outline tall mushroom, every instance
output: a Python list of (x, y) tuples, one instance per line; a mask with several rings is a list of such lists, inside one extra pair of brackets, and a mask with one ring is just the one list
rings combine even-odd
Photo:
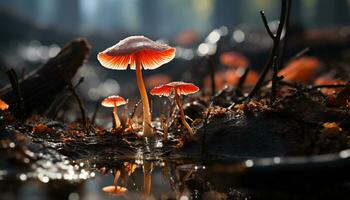
[(170, 62), (174, 58), (176, 49), (167, 45), (156, 42), (149, 39), (143, 36), (131, 36), (120, 41), (112, 47), (108, 48), (102, 52), (98, 53), (97, 57), (101, 64), (103, 66), (110, 69), (119, 70), (126, 70), (129, 65), (131, 70), (132, 69), (136, 70), (136, 74), (138, 89), (139, 89), (143, 106), (143, 121), (144, 119), (143, 128), (144, 126), (143, 132), (144, 136), (148, 137), (153, 135), (151, 124), (151, 115), (150, 111), (148, 98), (142, 76), (141, 67), (146, 70), (148, 69), (150, 70), (155, 69), (166, 63)]
[(173, 92), (175, 100), (175, 101), (179, 109), (181, 118), (183, 124), (190, 134), (192, 137), (194, 133), (192, 129), (188, 123), (187, 123), (182, 105), (180, 101), (180, 99), (179, 95), (187, 95), (195, 93), (199, 91), (198, 87), (191, 83), (181, 82), (170, 82), (172, 83), (165, 84), (154, 88), (150, 91), (151, 95), (163, 96), (167, 96), (168, 98)]
[(115, 95), (105, 98), (101, 103), (101, 105), (105, 107), (114, 107), (113, 112), (115, 123), (115, 128), (117, 129), (119, 128), (121, 124), (120, 120), (118, 116), (117, 107), (126, 104), (126, 102), (123, 98), (119, 96), (113, 96)]

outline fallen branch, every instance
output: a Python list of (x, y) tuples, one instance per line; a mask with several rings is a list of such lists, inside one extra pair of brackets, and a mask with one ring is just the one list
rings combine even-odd
[[(19, 86), (24, 103), (25, 115), (28, 115), (35, 111), (38, 113), (43, 113), (49, 106), (57, 94), (63, 90), (66, 86), (66, 80), (72, 79), (76, 73), (78, 69), (84, 62), (88, 56), (90, 51), (90, 46), (86, 40), (82, 39), (76, 39), (64, 47), (57, 56), (48, 60), (49, 61), (36, 71), (27, 76), (24, 80), (19, 83)], [(15, 111), (17, 108), (16, 101), (14, 97), (15, 92), (9, 84), (0, 90), (0, 97), (10, 105), (11, 110)]]

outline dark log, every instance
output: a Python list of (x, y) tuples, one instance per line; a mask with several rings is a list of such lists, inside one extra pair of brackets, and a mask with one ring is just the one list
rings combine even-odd
[[(47, 109), (54, 99), (56, 95), (62, 91), (67, 85), (67, 81), (73, 78), (77, 71), (83, 64), (90, 52), (91, 47), (87, 41), (83, 39), (76, 39), (64, 47), (57, 56), (51, 59), (45, 64), (37, 70), (30, 74), (22, 81), (19, 84), (24, 104), (24, 111), (26, 115), (28, 115), (34, 112), (38, 113), (42, 113)], [(16, 110), (16, 101), (13, 89), (10, 85), (0, 88), (0, 97), (10, 105), (11, 112)]]

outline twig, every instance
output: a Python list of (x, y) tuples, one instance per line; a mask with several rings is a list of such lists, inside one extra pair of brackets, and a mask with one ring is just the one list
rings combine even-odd
[(270, 68), (272, 67), (274, 58), (278, 53), (279, 44), (281, 39), (281, 36), (285, 21), (288, 10), (287, 8), (288, 0), (282, 0), (281, 12), (280, 17), (280, 22), (277, 30), (276, 35), (270, 34), (271, 31), (267, 23), (267, 21), (264, 12), (260, 12), (265, 27), (269, 35), (273, 41), (273, 46), (268, 59), (259, 78), (259, 79), (254, 87), (247, 97), (247, 99), (253, 98), (260, 89)]
[(218, 91), (211, 97), (211, 101), (214, 102), (215, 102), (217, 98), (219, 98), (223, 93), (224, 95), (224, 92), (229, 88), (226, 84), (222, 89)]
[[(284, 8), (283, 3), (286, 3), (285, 7), (286, 11), (285, 10), (281, 10), (281, 16), (285, 14), (285, 21), (281, 21), (279, 22), (281, 23), (278, 28), (282, 28), (285, 27), (285, 35), (282, 42), (281, 51), (279, 57), (275, 56), (273, 59), (273, 66), (272, 83), (270, 97), (270, 105), (271, 107), (274, 103), (276, 98), (276, 94), (279, 81), (283, 78), (278, 77), (278, 72), (282, 65), (284, 58), (285, 51), (287, 43), (287, 40), (289, 28), (289, 23), (291, 0), (286, 0), (286, 2), (282, 1), (282, 9)], [(273, 42), (278, 42), (277, 40)], [(282, 20), (282, 16), (281, 19)]]
[(95, 106), (95, 110), (94, 111), (91, 119), (91, 123), (94, 124), (96, 119), (96, 117), (100, 107), (100, 103), (98, 102), (96, 102)]
[(270, 106), (272, 106), (276, 98), (276, 90), (279, 79), (278, 75), (278, 71), (277, 56), (275, 56), (273, 60), (273, 68), (272, 81), (270, 97)]
[(308, 90), (312, 90), (324, 88), (336, 88), (349, 87), (350, 85), (348, 84), (327, 84), (323, 85), (318, 85), (307, 88)]
[[(53, 119), (56, 119), (58, 113), (62, 108), (68, 100), (69, 99), (72, 97), (72, 94), (68, 95), (67, 97), (67, 95), (61, 98), (61, 99), (56, 107), (56, 109), (54, 110), (52, 115), (47, 115)], [(50, 108), (49, 108), (50, 110), (52, 109)]]
[(242, 89), (245, 81), (250, 71), (250, 70), (249, 66), (248, 68), (246, 68), (243, 74), (240, 78), (235, 91), (235, 95), (237, 96), (241, 96), (242, 94)]
[(274, 39), (275, 37), (275, 35), (274, 35), (269, 27), (268, 22), (265, 15), (264, 11), (260, 11), (260, 14), (264, 25), (266, 30), (271, 38)]
[(206, 145), (206, 137), (207, 131), (208, 121), (210, 114), (210, 109), (212, 108), (213, 104), (213, 102), (211, 102), (207, 110), (206, 115), (204, 119), (203, 132), (201, 147), (201, 156), (202, 154), (205, 158), (207, 156)]
[[(79, 108), (81, 112), (82, 122), (85, 129), (86, 131), (87, 129), (87, 122), (86, 113), (84, 107), (80, 98), (75, 89), (76, 89), (72, 84), (70, 80), (67, 83), (69, 91), (72, 93), (78, 104)], [(80, 82), (79, 80), (78, 84)]]
[(140, 104), (142, 103), (141, 98), (134, 106), (132, 111), (129, 115), (129, 117), (131, 120), (134, 116), (139, 105)]
[[(47, 112), (49, 116), (52, 116), (53, 119), (55, 119), (58, 113), (66, 103), (73, 95), (71, 93), (70, 95), (66, 95), (59, 99), (60, 100), (56, 100), (54, 101), (56, 102), (52, 103)], [(77, 83), (74, 85), (74, 89), (75, 89), (84, 81), (84, 77), (82, 76), (81, 76)], [(55, 109), (51, 115), (49, 113), (50, 113), (53, 108), (55, 108)], [(56, 104), (57, 104), (57, 106), (53, 106)], [(60, 103), (57, 103), (58, 102)]]
[(14, 69), (11, 69), (6, 72), (10, 80), (11, 85), (14, 92), (15, 99), (16, 103), (15, 110), (15, 114), (18, 118), (23, 119), (25, 118), (24, 113), (25, 115), (25, 110), (24, 103), (22, 95), (20, 86), (19, 84), (17, 75)]
[(307, 47), (305, 48), (300, 51), (294, 56), (287, 61), (286, 64), (287, 64), (293, 61), (294, 60), (299, 58), (308, 52), (310, 49), (311, 48)]
[(287, 47), (288, 42), (289, 28), (290, 20), (290, 16), (292, 4), (292, 0), (288, 0), (286, 5), (287, 7), (286, 18), (284, 23), (285, 31), (281, 48), (279, 63), (277, 63), (278, 65), (278, 69), (281, 69), (281, 67), (285, 60), (285, 58), (284, 58)]
[(208, 63), (210, 70), (211, 86), (211, 96), (214, 96), (216, 92), (216, 88), (215, 73), (214, 55), (210, 56), (208, 58)]

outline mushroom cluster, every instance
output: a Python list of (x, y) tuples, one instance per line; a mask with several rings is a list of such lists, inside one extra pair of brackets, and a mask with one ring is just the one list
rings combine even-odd
[[(148, 95), (145, 87), (141, 70), (153, 70), (171, 61), (175, 56), (176, 49), (165, 44), (153, 41), (143, 36), (130, 36), (120, 41), (116, 44), (97, 54), (97, 57), (102, 66), (109, 69), (118, 70), (126, 70), (128, 67), (136, 72), (137, 85), (139, 90), (143, 107), (143, 136), (150, 137), (154, 135), (151, 123), (151, 113), (149, 105)], [(151, 90), (151, 95), (166, 96), (170, 96), (173, 92), (177, 108), (178, 106), (182, 123), (192, 137), (194, 133), (192, 129), (186, 120), (186, 119), (179, 96), (191, 94), (200, 91), (198, 87), (190, 83), (180, 82), (173, 82), (158, 86), (157, 86)], [(109, 107), (114, 107), (113, 113), (115, 120), (115, 126), (117, 129), (120, 125), (120, 121), (117, 114), (117, 106), (125, 104), (125, 100), (118, 96), (110, 96), (103, 101), (102, 105)]]
[[(153, 130), (151, 124), (151, 114), (147, 92), (144, 83), (141, 69), (148, 70), (155, 69), (171, 61), (175, 56), (176, 49), (167, 45), (153, 41), (143, 36), (131, 36), (119, 42), (113, 46), (99, 53), (97, 57), (101, 65), (109, 69), (120, 70), (125, 70), (129, 67), (134, 70), (136, 70), (137, 85), (140, 93), (143, 106), (143, 135), (147, 137), (153, 136)], [(116, 127), (120, 125), (119, 119), (116, 113), (116, 109), (117, 103), (111, 99), (106, 99), (101, 103), (106, 106), (114, 106), (115, 108), (114, 114)]]

